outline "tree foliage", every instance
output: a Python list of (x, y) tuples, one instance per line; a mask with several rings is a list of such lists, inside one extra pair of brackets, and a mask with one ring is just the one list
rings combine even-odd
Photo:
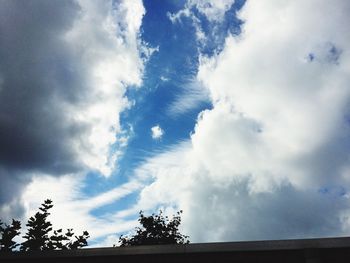
[(20, 234), (21, 222), (13, 219), (11, 225), (3, 224), (0, 219), (0, 250), (3, 251), (11, 251), (15, 249), (15, 248), (20, 245), (16, 243), (13, 239)]
[[(87, 240), (89, 237), (89, 233), (85, 230), (82, 235), (78, 236), (74, 235), (73, 229), (67, 229), (66, 233), (63, 233), (62, 229), (52, 231), (55, 233), (50, 237), (50, 240), (48, 244), (48, 247), (50, 250), (55, 249), (67, 250), (68, 249), (77, 249), (88, 245)], [(74, 236), (75, 240), (71, 240)]]
[(181, 222), (181, 215), (182, 211), (180, 211), (170, 219), (166, 215), (164, 218), (162, 211), (159, 211), (159, 214), (153, 214), (150, 216), (145, 216), (141, 210), (139, 214), (140, 216), (138, 220), (141, 225), (142, 226), (135, 229), (136, 233), (130, 237), (121, 235), (119, 239), (120, 246), (124, 247), (125, 246), (149, 245), (170, 244), (185, 244), (189, 243), (188, 236), (181, 234), (178, 229)]
[(25, 241), (18, 245), (13, 239), (20, 234), (21, 225), (19, 221), (13, 220), (11, 225), (4, 225), (0, 220), (0, 247), (1, 251), (14, 251), (19, 245), (21, 251), (42, 250), (55, 250), (59, 249), (63, 250), (72, 249), (77, 249), (88, 245), (87, 240), (89, 237), (89, 233), (85, 230), (82, 235), (78, 236), (74, 235), (73, 229), (68, 229), (64, 234), (63, 229), (53, 230), (52, 223), (48, 221), (49, 211), (53, 206), (52, 201), (48, 199), (39, 207), (39, 211), (34, 216), (30, 217), (26, 225), (27, 227), (27, 232), (23, 237)]

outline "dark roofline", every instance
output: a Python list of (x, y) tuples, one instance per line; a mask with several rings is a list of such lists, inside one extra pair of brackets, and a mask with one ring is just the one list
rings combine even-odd
[(123, 247), (89, 248), (74, 250), (40, 251), (8, 253), (0, 254), (0, 259), (13, 258), (33, 258), (37, 257), (44, 258), (81, 257), (122, 256), (169, 254), (186, 254), (209, 253), (236, 252), (262, 251), (291, 250), (320, 249), (345, 248), (350, 248), (350, 237), (339, 237), (335, 238), (299, 239), (281, 240), (257, 241), (231, 242), (209, 243), (198, 243), (179, 245), (165, 245), (143, 246)]

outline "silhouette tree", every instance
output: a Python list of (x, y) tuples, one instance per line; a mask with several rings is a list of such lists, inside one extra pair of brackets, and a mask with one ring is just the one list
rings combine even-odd
[(182, 211), (180, 210), (177, 214), (173, 216), (171, 220), (166, 216), (163, 216), (162, 211), (159, 211), (159, 214), (153, 214), (150, 216), (144, 216), (143, 211), (139, 213), (140, 216), (138, 220), (142, 227), (136, 227), (135, 229), (136, 233), (131, 237), (120, 235), (119, 242), (121, 247), (128, 246), (147, 245), (170, 244), (185, 244), (189, 243), (188, 236), (183, 235), (179, 232), (178, 228), (181, 223), (181, 216)]
[(3, 251), (11, 251), (15, 249), (15, 248), (20, 245), (16, 243), (13, 239), (20, 234), (21, 222), (13, 219), (11, 225), (3, 224), (0, 219), (0, 250)]
[(26, 225), (28, 228), (27, 234), (23, 238), (27, 240), (22, 243), (21, 249), (22, 251), (33, 250), (45, 250), (50, 249), (48, 245), (50, 240), (49, 233), (52, 229), (52, 225), (51, 222), (47, 221), (47, 217), (51, 214), (47, 211), (53, 207), (52, 200), (46, 199), (39, 209), (42, 212), (37, 212), (34, 216), (30, 217)]
[[(89, 237), (89, 233), (86, 231), (83, 232), (83, 235), (75, 237), (72, 229), (68, 229), (66, 233), (63, 233), (62, 229), (54, 230), (53, 235), (49, 236), (52, 231), (52, 224), (46, 218), (51, 214), (47, 211), (53, 207), (52, 200), (46, 199), (39, 209), (40, 211), (33, 216), (29, 219), (26, 225), (28, 228), (26, 235), (22, 237), (26, 240), (21, 244), (20, 250), (24, 251), (33, 250), (44, 250), (67, 249), (77, 249), (83, 247), (87, 245), (87, 240)], [(74, 236), (75, 238), (75, 240), (71, 240)]]

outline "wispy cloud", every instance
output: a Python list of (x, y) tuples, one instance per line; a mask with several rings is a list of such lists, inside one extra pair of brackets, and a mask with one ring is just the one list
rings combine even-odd
[[(225, 14), (231, 9), (235, 2), (235, 0), (220, 0), (216, 1), (208, 0), (188, 0), (185, 5), (184, 8), (175, 13), (168, 12), (167, 16), (173, 24), (182, 23), (182, 19), (186, 18), (190, 18), (196, 33), (196, 37), (199, 44), (198, 49), (205, 48), (209, 43), (209, 46), (215, 46), (218, 48), (217, 44), (222, 41), (222, 40), (226, 35), (227, 28), (221, 27), (224, 23), (225, 18)], [(211, 30), (204, 30), (203, 25), (203, 18), (208, 21), (207, 26), (209, 26)]]
[(190, 17), (192, 13), (192, 9), (195, 9), (203, 15), (211, 22), (215, 22), (223, 20), (225, 14), (231, 7), (234, 4), (235, 0), (219, 0), (215, 1), (209, 0), (188, 0), (185, 5), (185, 7), (176, 13), (173, 14), (169, 13), (167, 15), (172, 22), (173, 23), (180, 21), (182, 16)]
[(168, 110), (168, 114), (172, 117), (176, 117), (194, 109), (198, 108), (201, 104), (206, 103), (210, 103), (210, 97), (208, 89), (204, 86), (198, 81), (193, 80), (185, 84), (181, 90), (180, 94), (176, 96), (175, 100), (169, 105)]

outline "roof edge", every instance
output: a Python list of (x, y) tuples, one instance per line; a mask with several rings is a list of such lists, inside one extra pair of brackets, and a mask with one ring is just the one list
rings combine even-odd
[(231, 252), (258, 251), (289, 250), (312, 249), (343, 248), (350, 247), (350, 237), (336, 237), (334, 238), (323, 238), (301, 239), (272, 240), (256, 241), (228, 242), (204, 243), (198, 243), (186, 244), (142, 246), (122, 247), (88, 248), (73, 250), (38, 251), (4, 253), (0, 253), (0, 259), (17, 257), (21, 258), (46, 257), (98, 257), (105, 256), (126, 255), (167, 254), (196, 253), (208, 253)]

